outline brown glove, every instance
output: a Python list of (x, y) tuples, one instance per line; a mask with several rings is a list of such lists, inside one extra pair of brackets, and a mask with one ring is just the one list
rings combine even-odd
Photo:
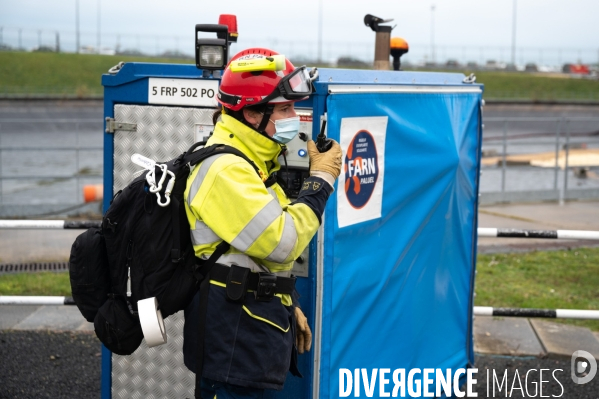
[(297, 349), (299, 354), (310, 351), (312, 342), (312, 335), (307, 319), (299, 307), (295, 307), (294, 309), (296, 321), (296, 343)]
[(342, 159), (342, 151), (340, 146), (336, 141), (331, 139), (332, 145), (330, 149), (324, 153), (320, 153), (316, 147), (315, 143), (311, 140), (307, 142), (307, 148), (310, 159), (310, 172), (314, 175), (319, 175), (313, 172), (324, 172), (330, 174), (333, 178), (333, 182), (339, 176), (341, 169)]

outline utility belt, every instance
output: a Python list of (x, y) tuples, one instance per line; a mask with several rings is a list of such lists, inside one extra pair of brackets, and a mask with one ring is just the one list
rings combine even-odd
[(248, 268), (235, 265), (228, 266), (219, 264), (214, 264), (209, 273), (208, 278), (226, 285), (227, 296), (229, 300), (236, 302), (241, 302), (245, 296), (246, 292), (253, 291), (256, 301), (271, 301), (275, 294), (292, 294), (295, 289), (296, 277), (285, 277), (277, 276), (273, 273), (261, 272), (257, 273), (253, 272)]

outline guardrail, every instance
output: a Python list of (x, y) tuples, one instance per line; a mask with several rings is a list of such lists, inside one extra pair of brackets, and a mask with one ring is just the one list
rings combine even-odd
[(478, 228), (478, 237), (493, 237), (516, 238), (530, 238), (553, 239), (591, 240), (599, 240), (599, 231), (564, 230), (529, 230), (500, 228)]
[(561, 318), (580, 319), (599, 319), (599, 310), (587, 310), (565, 309), (544, 309), (522, 308), (499, 308), (480, 306), (474, 306), (474, 316), (490, 316), (519, 317)]
[[(500, 228), (477, 228), (478, 237), (531, 238), (556, 239), (589, 240), (599, 240), (599, 231), (575, 230), (531, 230)], [(87, 229), (93, 227), (101, 227), (101, 221), (97, 220), (82, 220), (78, 221), (68, 220), (0, 220), (0, 229)]]
[[(582, 319), (599, 319), (599, 310), (552, 309), (503, 308), (498, 308), (479, 306), (474, 306), (474, 316), (489, 316), (522, 317), (559, 318)], [(62, 296), (0, 296), (0, 305), (48, 306), (65, 305), (77, 305), (72, 297)]]

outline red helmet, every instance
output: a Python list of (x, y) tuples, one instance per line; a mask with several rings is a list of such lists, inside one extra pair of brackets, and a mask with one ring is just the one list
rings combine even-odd
[(222, 76), (217, 99), (220, 104), (229, 109), (237, 111), (247, 106), (265, 103), (277, 103), (292, 102), (304, 99), (312, 93), (312, 87), (310, 77), (305, 67), (295, 68), (289, 60), (285, 59), (285, 69), (277, 71), (232, 72), (230, 68), (231, 61), (253, 58), (264, 58), (279, 54), (274, 51), (262, 48), (250, 48), (233, 56)]

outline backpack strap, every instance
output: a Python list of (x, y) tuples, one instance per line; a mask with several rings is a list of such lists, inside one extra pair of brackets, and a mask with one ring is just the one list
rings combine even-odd
[(192, 167), (209, 157), (219, 154), (227, 153), (239, 156), (247, 161), (254, 169), (259, 176), (259, 169), (255, 163), (241, 151), (231, 146), (223, 144), (212, 145), (208, 147), (204, 147), (196, 151), (194, 150), (203, 143), (199, 142), (190, 147), (183, 157), (183, 163), (189, 163)]
[(194, 277), (201, 283), (209, 274), (218, 259), (219, 258), (230, 249), (230, 244), (225, 241), (221, 241), (217, 246), (215, 250), (207, 260), (203, 260), (200, 264), (196, 265), (194, 272)]

